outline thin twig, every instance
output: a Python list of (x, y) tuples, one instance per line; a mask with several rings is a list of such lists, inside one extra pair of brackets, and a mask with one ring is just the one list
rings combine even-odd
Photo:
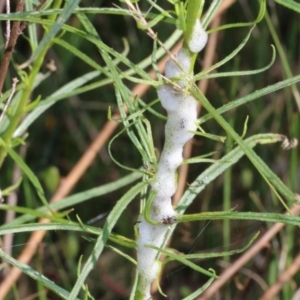
[[(263, 291), (266, 291), (268, 288), (268, 286), (265, 280), (258, 274), (247, 268), (241, 268), (238, 272), (247, 276), (246, 281), (248, 284), (248, 280), (251, 279), (257, 283)], [(231, 265), (231, 263), (223, 261), (220, 261), (216, 263), (223, 268), (229, 268)], [(238, 279), (235, 281), (238, 282), (239, 287), (240, 288), (238, 289), (243, 291), (245, 288), (246, 284), (243, 284), (237, 281)], [(273, 298), (269, 298), (267, 299), (271, 299)]]
[[(212, 283), (209, 287), (197, 300), (209, 300), (212, 296), (216, 294), (223, 285), (229, 282), (230, 278), (236, 274), (240, 269), (260, 251), (266, 246), (269, 242), (285, 225), (284, 223), (275, 223), (262, 237), (238, 259), (228, 268), (221, 274), (217, 280)], [(295, 216), (300, 214), (300, 205), (294, 205), (291, 209), (293, 215)]]
[[(6, 32), (5, 36), (6, 40), (5, 49), (8, 47), (8, 43), (10, 38), (11, 28), (10, 29), (11, 23), (10, 25), (10, 20), (7, 20), (6, 25)], [(6, 0), (6, 13), (9, 14), (10, 14), (10, 0)]]
[[(20, 21), (15, 21), (13, 24), (9, 40), (4, 53), (3, 59), (1, 63), (0, 70), (0, 96), (2, 95), (2, 91), (4, 82), (10, 62), (14, 48), (16, 44), (18, 38), (21, 32), (20, 31)], [(17, 0), (16, 12), (22, 12), (24, 8), (24, 0)]]
[[(157, 35), (151, 28), (148, 24), (147, 20), (144, 18), (142, 13), (139, 8), (138, 4), (137, 4), (134, 6), (129, 0), (125, 0), (125, 2), (129, 8), (130, 14), (137, 22), (138, 23), (145, 28), (145, 31), (149, 37), (150, 37), (160, 45), (169, 55), (177, 64), (178, 62), (176, 58), (169, 49), (166, 48), (164, 44), (157, 36)], [(180, 63), (179, 66), (180, 68)]]
[[(28, 25), (30, 23), (27, 21), (23, 21), (21, 25), (20, 26), (20, 35)], [(42, 0), (40, 4), (33, 10), (36, 11), (42, 10), (41, 9), (45, 4), (48, 1), (46, 0)]]
[(5, 114), (5, 113), (9, 106), (15, 92), (16, 88), (16, 86), (19, 81), (17, 78), (13, 78), (13, 80), (11, 92), (7, 101), (0, 116), (0, 124), (2, 120)]
[(287, 269), (278, 276), (276, 283), (271, 286), (268, 290), (266, 290), (259, 300), (262, 300), (275, 299), (279, 292), (281, 291), (285, 284), (289, 282), (295, 274), (299, 271), (300, 267), (300, 254), (298, 254), (294, 260)]

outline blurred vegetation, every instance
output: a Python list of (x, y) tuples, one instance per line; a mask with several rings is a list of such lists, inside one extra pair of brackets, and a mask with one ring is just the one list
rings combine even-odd
[[(27, 164), (42, 183), (47, 200), (53, 195), (59, 182), (67, 175), (92, 142), (107, 120), (108, 108), (117, 109), (114, 90), (111, 84), (57, 102), (38, 118), (30, 128), (26, 144), (18, 148)], [(248, 159), (244, 157), (227, 172), (208, 185), (189, 209), (189, 213), (223, 210), (225, 193), (230, 201), (229, 208), (235, 207), (240, 211), (283, 212), (284, 210)], [(249, 116), (247, 136), (259, 133), (278, 133), (298, 138), (300, 130), (299, 113), (295, 98), (290, 88), (285, 88), (246, 104), (223, 115), (241, 135), (245, 119)], [(67, 290), (71, 289), (77, 277), (77, 267), (80, 256), (89, 255), (93, 246), (87, 234), (64, 231), (49, 231), (31, 263), (32, 267)], [(172, 240), (171, 247), (185, 253), (212, 252), (236, 249), (246, 245), (256, 231), (265, 232), (270, 225), (263, 222), (245, 221), (231, 221), (227, 232), (229, 239), (224, 245), (224, 221), (183, 223), (179, 225)], [(127, 57), (136, 64), (152, 53), (153, 41), (144, 32), (138, 29), (132, 17), (112, 14), (90, 14), (89, 18), (106, 44), (121, 53), (124, 49), (123, 37), (127, 39), (130, 49)], [(130, 262), (106, 248), (87, 280), (90, 293), (97, 299), (128, 299), (134, 276), (134, 271)], [(274, 282), (278, 275), (300, 250), (299, 227), (287, 226), (272, 241), (270, 245), (245, 266), (269, 286)], [(260, 74), (231, 78), (210, 79), (206, 96), (216, 108), (244, 95), (287, 78), (280, 56), (277, 51), (276, 60), (270, 69)], [(47, 73), (50, 61), (57, 67), (33, 92), (31, 99), (41, 96), (43, 100), (62, 86), (94, 69), (55, 43), (47, 53), (41, 72)], [(293, 76), (300, 73), (300, 25), (298, 13), (269, 0), (268, 13)], [(251, 70), (261, 68), (270, 62), (273, 53), (270, 45), (275, 43), (265, 18), (255, 28), (249, 41), (240, 53), (217, 71)], [(300, 193), (299, 147), (286, 152), (276, 145), (258, 146), (255, 151), (292, 191)], [(114, 181), (129, 173), (114, 164), (105, 146), (97, 155), (93, 163), (72, 191), (72, 195)], [(168, 299), (182, 299), (207, 280), (203, 276), (173, 261), (164, 271), (162, 279), (162, 289), (168, 295)], [(93, 222), (93, 226), (102, 227), (106, 217), (117, 201), (128, 190), (127, 186), (116, 191), (74, 206), (69, 218), (75, 221), (77, 214), (83, 223)], [(262, 292), (260, 285), (245, 274), (238, 274), (221, 293), (221, 299), (257, 299)], [(40, 299), (59, 299), (54, 294), (45, 292), (41, 286), (23, 274), (6, 299)], [(124, 165), (137, 168), (142, 165), (141, 157), (125, 133), (112, 143), (112, 151), (115, 158)], [(215, 57), (215, 62), (226, 56), (241, 43), (248, 31), (245, 27), (220, 31)], [(230, 7), (222, 17), (222, 24), (245, 22), (255, 19), (258, 7), (257, 1), (240, 1)], [(31, 52), (28, 42), (28, 27), (19, 38), (14, 52), (12, 64), (6, 77), (4, 91), (11, 88), (11, 78), (17, 75), (15, 68), (29, 58)], [(113, 232), (134, 239), (134, 225), (139, 213), (139, 202), (137, 199), (131, 203), (114, 228)], [(220, 157), (233, 147), (232, 141), (224, 144), (199, 137), (195, 137), (192, 157), (215, 151), (215, 158)], [(34, 208), (41, 207), (41, 202), (28, 179), (24, 177), (17, 194), (19, 206)], [(76, 35), (64, 31), (63, 40), (73, 45), (99, 64), (104, 64), (96, 47)], [(151, 123), (155, 147), (160, 151), (164, 142), (163, 130), (164, 122), (146, 112)], [(15, 162), (8, 156), (1, 168), (0, 179), (1, 189), (11, 185)], [(29, 236), (29, 232), (14, 235), (11, 255), (16, 258), (20, 253)], [(300, 282), (300, 272), (286, 285), (278, 299), (290, 299)], [(174, 25), (161, 22), (153, 28), (163, 42), (174, 31)], [(80, 7), (113, 7), (111, 1), (81, 0)], [(214, 268), (218, 274), (224, 268), (219, 259), (201, 260), (202, 268)], [(224, 135), (224, 131), (212, 119), (202, 126), (207, 132), (218, 135)], [(206, 168), (207, 164), (192, 164), (187, 181), (191, 182)], [(152, 87), (142, 98), (148, 104), (158, 96)], [(0, 57), (3, 57), (5, 24), (2, 20), (0, 36)], [(67, 23), (76, 28), (81, 26), (76, 16), (72, 15)], [(146, 1), (139, 1), (141, 11), (148, 9), (149, 5)], [(134, 257), (136, 251), (122, 247), (122, 251)], [(196, 72), (201, 69), (203, 54), (197, 60)], [(170, 3), (163, 1), (159, 5), (165, 9), (171, 9)], [(5, 222), (5, 211), (0, 212), (1, 225)], [(164, 115), (161, 105), (156, 104), (155, 109)], [(37, 24), (38, 33), (42, 35), (43, 28)], [(206, 1), (204, 12), (211, 2)], [(128, 81), (128, 89), (135, 85)], [(164, 299), (158, 293), (155, 299)], [(103, 217), (98, 220), (92, 220), (99, 215)], [(116, 3), (125, 8), (125, 3)], [(234, 261), (234, 255), (228, 261)]]

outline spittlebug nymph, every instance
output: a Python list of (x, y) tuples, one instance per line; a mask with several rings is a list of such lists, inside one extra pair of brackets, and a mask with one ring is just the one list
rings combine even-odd
[(166, 216), (168, 217), (164, 217), (162, 221), (162, 223), (167, 225), (172, 224), (176, 221), (176, 218), (173, 216)]

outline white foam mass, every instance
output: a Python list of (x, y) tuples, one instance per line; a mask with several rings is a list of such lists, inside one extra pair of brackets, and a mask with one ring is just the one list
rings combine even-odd
[(170, 151), (169, 149), (164, 149), (161, 155), (161, 160), (165, 161), (164, 162), (165, 168), (170, 170), (170, 172), (175, 172), (177, 169), (181, 164), (183, 160), (182, 157), (182, 147), (178, 146), (180, 147), (170, 147)]
[(143, 217), (139, 226), (139, 235), (137, 256), (138, 262), (138, 269), (139, 273), (144, 279), (146, 283), (152, 282), (158, 274), (159, 266), (158, 262), (156, 260), (157, 251), (152, 251), (155, 250), (147, 246), (149, 245), (153, 245), (157, 246), (162, 244), (164, 239), (165, 234), (168, 228), (165, 224), (160, 225), (152, 226), (154, 225), (147, 223)]
[(188, 43), (188, 46), (191, 52), (196, 53), (200, 52), (205, 46), (207, 42), (208, 38), (208, 36), (204, 29), (203, 28), (200, 21), (198, 20), (197, 20), (194, 26), (192, 34), (190, 39)]
[(165, 76), (168, 78), (178, 77), (184, 73), (188, 74), (190, 70), (191, 66), (191, 61), (189, 56), (186, 50), (182, 48), (181, 48), (175, 57), (175, 59), (171, 59), (166, 63), (165, 70)]
[(172, 197), (176, 190), (176, 186), (175, 177), (174, 175), (171, 181), (170, 174), (171, 174), (170, 170), (166, 169), (167, 170), (162, 170), (157, 172), (156, 179), (157, 179), (155, 183), (153, 183), (152, 187), (156, 192), (157, 190), (157, 194), (153, 201), (155, 203), (160, 197), (164, 198), (169, 199)]
[(176, 97), (176, 91), (169, 85), (161, 85), (157, 90), (158, 96), (161, 101), (162, 106), (168, 111), (177, 111), (180, 105), (180, 98)]
[[(142, 293), (145, 300), (151, 298), (150, 292), (151, 284), (158, 274), (159, 270), (158, 254), (157, 250), (149, 247), (149, 245), (160, 247), (163, 245), (166, 233), (168, 229), (170, 220), (175, 220), (176, 214), (172, 206), (171, 198), (176, 191), (177, 187), (176, 170), (182, 163), (183, 159), (182, 155), (183, 147), (188, 140), (192, 138), (194, 134), (190, 132), (196, 130), (197, 114), (197, 101), (184, 90), (190, 80), (189, 74), (192, 74), (191, 65), (192, 62), (187, 50), (181, 49), (175, 57), (175, 60), (171, 59), (167, 62), (164, 75), (183, 88), (174, 87), (172, 84), (165, 84), (160, 86), (157, 90), (158, 96), (162, 105), (167, 112), (168, 117), (165, 127), (165, 140), (164, 147), (157, 168), (156, 179), (151, 185), (151, 190), (157, 192), (148, 212), (151, 219), (160, 224), (156, 225), (148, 223), (143, 216), (139, 228), (139, 237), (137, 243), (137, 256), (139, 277), (141, 281), (139, 288)], [(190, 51), (197, 53), (205, 46), (207, 39), (207, 35), (198, 21), (195, 26), (191, 41), (188, 45)]]

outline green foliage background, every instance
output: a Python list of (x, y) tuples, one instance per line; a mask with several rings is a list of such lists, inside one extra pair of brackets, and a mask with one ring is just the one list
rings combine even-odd
[[(24, 160), (43, 185), (46, 198), (50, 199), (56, 189), (58, 180), (66, 176), (91, 143), (107, 120), (108, 107), (117, 110), (114, 87), (110, 84), (59, 101), (38, 118), (29, 129)], [(291, 77), (285, 72), (288, 67), (294, 76), (300, 74), (300, 24), (299, 13), (269, 0), (268, 9), (270, 24), (265, 19), (256, 26), (247, 44), (237, 56), (218, 70), (223, 72), (259, 69), (268, 64), (272, 56), (271, 44), (275, 44), (277, 55), (274, 64), (266, 71), (257, 75), (211, 79), (206, 96), (214, 107), (219, 107), (246, 94)], [(284, 212), (283, 208), (248, 159), (244, 157), (232, 169), (209, 184), (189, 209), (189, 213), (208, 211), (221, 211), (228, 207), (236, 207), (238, 211)], [(248, 103), (223, 115), (236, 131), (242, 135), (245, 118), (249, 116), (247, 136), (260, 133), (279, 133), (291, 137), (300, 138), (299, 109), (290, 88), (285, 88)], [(224, 227), (224, 221), (180, 223), (172, 241), (172, 247), (184, 253), (219, 252), (240, 248), (247, 244), (257, 231), (265, 232), (271, 224), (255, 221), (231, 221), (230, 226)], [(48, 232), (30, 265), (63, 288), (70, 291), (77, 277), (77, 267), (80, 256), (87, 257), (93, 246), (90, 235), (86, 233), (59, 230)], [(128, 59), (137, 64), (152, 52), (153, 42), (144, 32), (138, 29), (132, 17), (119, 15), (94, 13), (88, 16), (105, 44), (121, 53), (124, 49), (122, 38), (126, 38), (129, 45)], [(127, 259), (106, 248), (87, 280), (90, 293), (97, 299), (128, 299), (134, 276), (133, 266)], [(31, 99), (46, 98), (64, 85), (94, 69), (61, 46), (54, 44), (48, 49), (41, 72), (48, 72), (47, 63), (53, 59), (57, 68), (33, 91)], [(246, 266), (270, 285), (275, 281), (281, 270), (278, 262), (283, 253), (287, 254), (286, 266), (300, 250), (299, 228), (288, 225), (259, 256)], [(257, 147), (256, 152), (267, 165), (295, 192), (299, 192), (300, 173), (299, 148), (284, 152), (277, 144)], [(181, 299), (206, 282), (206, 277), (173, 261), (164, 271), (161, 287), (170, 299)], [(130, 187), (126, 186), (107, 194), (73, 206), (73, 210), (67, 217), (77, 222), (76, 214), (84, 224), (102, 227), (106, 216)], [(93, 164), (76, 185), (72, 192), (74, 194), (113, 182), (129, 173), (112, 162), (106, 146), (98, 154)], [(112, 150), (115, 159), (128, 167), (139, 168), (142, 164), (141, 157), (125, 133), (120, 135), (113, 143)], [(259, 6), (256, 1), (237, 1), (222, 18), (223, 24), (254, 21)], [(233, 279), (224, 290), (225, 299), (257, 299), (262, 292), (260, 285), (241, 274), (237, 277), (244, 285), (244, 290), (239, 290)], [(249, 29), (244, 27), (220, 31), (216, 59), (222, 59), (241, 43)], [(37, 299), (58, 299), (53, 293), (48, 293), (40, 284), (23, 275), (7, 299), (22, 299), (38, 291)], [(113, 231), (117, 234), (134, 239), (134, 225), (139, 213), (139, 202), (137, 196), (119, 219)], [(25, 62), (31, 55), (27, 31), (19, 38), (13, 57), (13, 63), (6, 78), (5, 91), (9, 89), (11, 78), (18, 75), (15, 67)], [(216, 151), (214, 158), (220, 157), (233, 147), (232, 140), (224, 144), (196, 136), (192, 156), (197, 156)], [(96, 47), (79, 36), (64, 31), (61, 39), (84, 53), (99, 65), (105, 64)], [(25, 176), (18, 190), (18, 206), (34, 209), (40, 207), (42, 203), (30, 181)], [(150, 114), (145, 113), (152, 125), (154, 145), (160, 151), (164, 142), (163, 130), (164, 122)], [(15, 162), (7, 156), (0, 170), (1, 189), (10, 186)], [(175, 25), (162, 22), (153, 28), (163, 42), (174, 31)], [(25, 232), (14, 236), (12, 256), (17, 257), (30, 234)], [(300, 279), (299, 272), (283, 290), (281, 299), (290, 299)], [(224, 135), (224, 131), (213, 119), (202, 125), (209, 134)], [(112, 7), (111, 1), (96, 1), (82, 0), (79, 7)], [(208, 164), (191, 164), (188, 183), (206, 169)], [(218, 274), (223, 269), (216, 259), (201, 260), (200, 265), (206, 269), (214, 268)], [(158, 96), (152, 87), (142, 99), (148, 104)], [(76, 28), (82, 27), (74, 14), (66, 23)], [(125, 254), (135, 257), (135, 249), (118, 246)], [(202, 53), (197, 60), (195, 74), (200, 70), (203, 57)], [(149, 4), (145, 1), (139, 1), (141, 11), (148, 10)], [(4, 21), (2, 21), (0, 45), (4, 45)], [(270, 23), (280, 43), (275, 43), (271, 32)], [(160, 4), (166, 10), (172, 7), (166, 0)], [(165, 114), (159, 103), (154, 106), (157, 111)], [(282, 48), (287, 64), (282, 59), (278, 47)], [(1, 211), (0, 220), (3, 225), (5, 211)], [(204, 12), (212, 1), (206, 1)], [(128, 81), (128, 89), (135, 85)], [(38, 32), (42, 32), (42, 28), (38, 26)], [(100, 214), (100, 220), (94, 220)]]

